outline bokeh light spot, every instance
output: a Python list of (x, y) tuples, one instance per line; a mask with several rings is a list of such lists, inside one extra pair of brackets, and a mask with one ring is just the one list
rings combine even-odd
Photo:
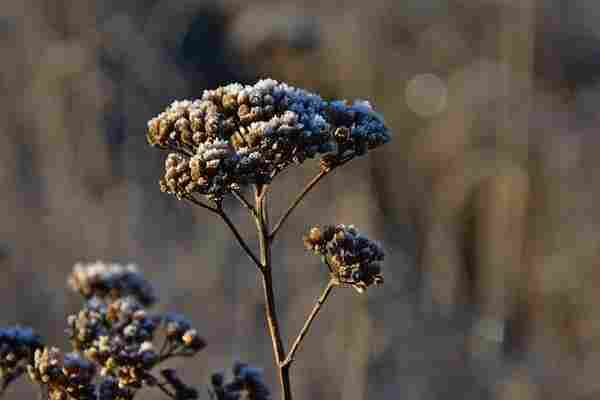
[(436, 75), (429, 73), (415, 75), (407, 84), (405, 94), (407, 104), (410, 110), (422, 117), (431, 117), (441, 113), (446, 109), (447, 103), (447, 96), (448, 90), (445, 82)]

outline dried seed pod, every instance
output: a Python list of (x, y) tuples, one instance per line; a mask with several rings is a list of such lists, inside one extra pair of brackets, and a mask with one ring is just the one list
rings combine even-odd
[(354, 287), (359, 293), (363, 293), (370, 285), (383, 283), (379, 262), (384, 259), (384, 252), (379, 244), (363, 236), (353, 227), (340, 224), (321, 227), (317, 226), (310, 229), (309, 234), (304, 237), (305, 247), (321, 257), (328, 267), (332, 277), (337, 283)]

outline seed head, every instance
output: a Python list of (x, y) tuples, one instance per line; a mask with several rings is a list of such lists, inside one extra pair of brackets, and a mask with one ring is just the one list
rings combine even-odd
[(306, 159), (321, 156), (327, 157), (322, 166), (331, 168), (340, 160), (347, 160), (389, 141), (390, 136), (381, 116), (374, 111), (368, 102), (358, 101), (351, 103), (339, 101), (327, 102), (317, 95), (270, 79), (264, 79), (252, 86), (235, 83), (212, 90), (206, 90), (199, 100), (175, 101), (163, 112), (148, 122), (147, 140), (150, 144), (172, 152), (167, 158), (164, 175), (160, 182), (162, 190), (182, 198), (195, 192), (216, 200), (242, 185), (253, 183), (268, 183), (281, 171), (292, 165), (303, 163)]
[(383, 283), (379, 262), (384, 259), (384, 254), (380, 245), (360, 234), (352, 225), (348, 226), (340, 224), (320, 227), (316, 226), (310, 229), (309, 233), (304, 238), (305, 247), (321, 257), (328, 267), (331, 275), (336, 282), (354, 287), (359, 293), (363, 293), (370, 285)]
[(79, 293), (87, 299), (94, 298), (112, 300), (128, 296), (133, 296), (142, 304), (148, 306), (153, 304), (156, 300), (153, 287), (144, 278), (135, 265), (131, 264), (126, 265), (116, 264), (109, 264), (99, 261), (94, 263), (88, 264), (79, 263), (75, 265), (71, 274), (68, 279), (68, 283), (71, 289)]

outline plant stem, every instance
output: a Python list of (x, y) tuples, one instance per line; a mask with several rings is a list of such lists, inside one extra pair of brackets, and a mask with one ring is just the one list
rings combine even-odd
[(303, 199), (321, 179), (325, 177), (331, 170), (330, 169), (326, 170), (321, 170), (305, 187), (302, 191), (291, 204), (288, 208), (280, 218), (269, 235), (269, 237), (272, 241), (283, 224), (296, 207), (298, 206)]
[(254, 254), (245, 241), (231, 220), (221, 208), (217, 208), (216, 212), (224, 221), (230, 229), (236, 238), (238, 242), (250, 258), (256, 265), (259, 269), (263, 269), (263, 265)]
[(212, 212), (217, 213), (218, 212), (217, 208), (211, 206), (206, 204), (201, 201), (197, 200), (196, 198), (191, 195), (187, 195), (182, 198), (200, 207), (208, 210)]
[(328, 297), (332, 290), (338, 283), (332, 279), (328, 284), (321, 295), (318, 299), (313, 309), (304, 324), (300, 332), (292, 345), (290, 350), (288, 354), (283, 363), (283, 365), (287, 366), (291, 364), (294, 360), (294, 356), (303, 340), (307, 334), (310, 328), (312, 323), (316, 318), (320, 310), (326, 301)]
[(252, 216), (256, 217), (256, 211), (255, 209), (242, 194), (237, 190), (232, 190), (232, 194), (240, 203), (243, 206), (250, 212)]
[(333, 165), (328, 168), (321, 169), (319, 173), (311, 180), (299, 194), (280, 218), (270, 233), (269, 237), (272, 241), (280, 229), (289, 216), (311, 190), (326, 176), (337, 168), (345, 164), (350, 161), (355, 157), (352, 156), (347, 156), (340, 159)]
[(272, 343), (275, 361), (279, 371), (279, 377), (284, 400), (292, 400), (289, 370), (289, 366), (283, 364), (285, 352), (282, 340), (276, 311), (272, 278), (271, 249), (271, 243), (268, 232), (268, 220), (266, 200), (266, 187), (257, 188), (255, 198), (256, 202), (257, 218), (255, 218), (259, 237), (261, 261), (262, 266), (261, 273), (264, 295), (266, 319)]

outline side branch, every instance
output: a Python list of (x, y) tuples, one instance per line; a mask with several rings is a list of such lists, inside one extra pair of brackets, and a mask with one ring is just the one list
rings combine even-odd
[(258, 268), (262, 270), (263, 266), (262, 264), (255, 255), (249, 247), (231, 220), (221, 208), (217, 208), (216, 212), (223, 220), (230, 229), (236, 238), (240, 246), (241, 246), (248, 256)]
[(191, 195), (185, 195), (187, 196), (183, 197), (184, 199), (200, 207), (208, 210), (215, 213), (218, 213), (218, 209), (209, 205), (206, 204), (201, 201), (197, 200), (196, 198)]
[(283, 224), (289, 216), (299, 204), (303, 199), (319, 182), (323, 178), (333, 169), (325, 169), (327, 170), (322, 170), (311, 180), (283, 214), (275, 225), (269, 236), (272, 241)]
[(320, 310), (326, 301), (333, 288), (337, 286), (337, 282), (331, 279), (321, 295), (318, 299), (313, 309), (309, 315), (303, 327), (292, 345), (288, 354), (285, 359), (280, 366), (281, 368), (285, 367), (289, 367), (294, 360), (294, 357), (300, 345), (307, 334), (310, 328), (312, 323), (316, 318)]
[(269, 239), (273, 240), (280, 229), (289, 216), (311, 190), (326, 176), (337, 168), (345, 164), (353, 159), (354, 155), (349, 155), (337, 160), (336, 163), (326, 168), (322, 168), (320, 172), (309, 182), (284, 213), (277, 222), (269, 235)]
[(256, 215), (257, 212), (254, 206), (244, 197), (242, 193), (241, 193), (237, 190), (232, 190), (232, 194), (240, 203), (243, 206), (251, 213), (254, 218), (256, 218), (257, 214)]

